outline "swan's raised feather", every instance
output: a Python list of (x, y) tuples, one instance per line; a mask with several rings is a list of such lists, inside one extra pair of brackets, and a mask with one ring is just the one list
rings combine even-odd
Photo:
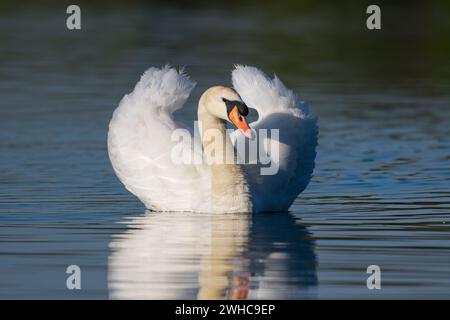
[[(108, 141), (108, 151), (114, 169), (119, 178), (129, 191), (135, 195), (150, 209), (166, 211), (208, 211), (208, 203), (204, 201), (204, 197), (208, 196), (209, 184), (209, 174), (207, 166), (201, 165), (178, 165), (173, 163), (171, 157), (171, 150), (176, 144), (171, 138), (172, 132), (179, 127), (173, 118), (172, 113), (183, 106), (195, 84), (187, 75), (167, 66), (161, 69), (151, 68), (144, 73), (132, 92), (124, 97), (115, 111), (109, 126)], [(185, 148), (192, 148), (189, 144)]]
[[(299, 99), (295, 93), (287, 88), (276, 76), (272, 79), (255, 67), (244, 66), (238, 65), (232, 73), (233, 86), (247, 105), (257, 110), (259, 116), (258, 120), (249, 125), (259, 134), (259, 129), (279, 129), (279, 139), (275, 140), (268, 138), (264, 145), (273, 147), (265, 147), (266, 152), (270, 154), (272, 161), (278, 162), (279, 170), (276, 175), (260, 175), (262, 164), (245, 165), (248, 176), (250, 186), (254, 195), (254, 204), (256, 211), (286, 211), (299, 194), (305, 189), (310, 180), (314, 167), (316, 152), (318, 130), (317, 125), (317, 118), (309, 114), (309, 108), (307, 104)], [(234, 134), (237, 139), (245, 139), (237, 130)], [(268, 150), (279, 150), (275, 155)]]

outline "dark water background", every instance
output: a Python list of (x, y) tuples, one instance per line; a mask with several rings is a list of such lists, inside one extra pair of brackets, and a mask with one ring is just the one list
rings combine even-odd
[[(365, 26), (367, 4), (315, 4), (311, 2), (269, 5), (226, 2), (213, 6), (201, 1), (194, 6), (133, 3), (128, 7), (114, 3), (95, 6), (82, 5), (82, 31), (68, 31), (65, 27), (65, 4), (26, 6), (0, 4), (0, 298), (206, 298), (211, 297), (294, 298), (450, 298), (450, 8), (444, 1), (431, 4), (412, 2), (402, 6), (382, 5), (382, 31), (368, 31)], [(320, 133), (315, 175), (306, 191), (297, 199), (290, 213), (222, 216), (186, 214), (151, 214), (119, 183), (110, 166), (106, 148), (107, 126), (112, 113), (123, 95), (129, 92), (145, 68), (166, 64), (183, 65), (198, 85), (179, 118), (193, 121), (199, 95), (207, 86), (230, 83), (230, 72), (234, 63), (250, 64), (277, 75), (311, 105), (311, 110), (319, 117)], [(74, 263), (82, 269), (82, 291), (67, 291), (65, 268)], [(366, 289), (366, 267), (375, 264), (382, 269), (382, 290)]]

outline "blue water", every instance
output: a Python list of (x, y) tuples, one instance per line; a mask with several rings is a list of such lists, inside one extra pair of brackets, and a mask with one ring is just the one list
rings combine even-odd
[[(450, 298), (450, 50), (443, 40), (450, 33), (448, 12), (430, 6), (434, 18), (425, 21), (427, 28), (394, 19), (400, 9), (388, 7), (383, 31), (374, 35), (363, 28), (358, 6), (345, 13), (325, 6), (285, 11), (247, 7), (232, 12), (223, 8), (170, 8), (154, 6), (126, 8), (115, 5), (106, 9), (84, 8), (82, 29), (73, 33), (65, 28), (65, 7), (6, 8), (0, 15), (0, 124), (0, 298), (82, 298), (93, 299), (120, 298), (285, 298), (290, 299), (315, 298)], [(290, 87), (296, 90), (319, 118), (320, 133), (316, 167), (312, 181), (287, 213), (254, 215), (172, 214), (147, 213), (140, 202), (125, 190), (112, 171), (106, 149), (106, 136), (109, 119), (122, 96), (130, 91), (145, 68), (166, 64), (183, 65), (199, 84), (184, 109), (176, 115), (186, 121), (194, 120), (197, 97), (211, 84), (230, 84), (230, 73), (233, 63), (247, 63), (275, 73)], [(66, 289), (66, 267), (75, 263), (82, 271), (81, 290)], [(367, 290), (367, 266), (378, 265), (381, 269), (381, 290)], [(421, 9), (411, 6), (410, 19), (421, 15)]]

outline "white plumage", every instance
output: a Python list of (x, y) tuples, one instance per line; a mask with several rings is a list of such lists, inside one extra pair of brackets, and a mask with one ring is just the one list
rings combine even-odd
[[(246, 165), (245, 167), (253, 195), (254, 206), (257, 211), (286, 211), (300, 192), (304, 190), (309, 182), (313, 171), (316, 152), (318, 130), (316, 117), (310, 115), (308, 105), (302, 101), (275, 76), (273, 80), (269, 78), (261, 71), (254, 67), (242, 66), (237, 66), (232, 73), (233, 86), (248, 106), (257, 110), (259, 119), (249, 125), (258, 133), (260, 129), (279, 129), (279, 140), (269, 139), (264, 145), (273, 146), (265, 150), (278, 150), (278, 154), (270, 154), (272, 161), (278, 162), (279, 169), (277, 175), (260, 175), (262, 164)], [(238, 139), (244, 139), (237, 129), (235, 133)]]
[[(170, 138), (173, 131), (181, 126), (174, 121), (172, 113), (183, 106), (195, 84), (185, 73), (166, 66), (160, 69), (152, 67), (144, 73), (133, 92), (124, 97), (115, 111), (109, 126), (108, 139), (108, 148), (110, 160), (117, 175), (127, 189), (141, 200), (147, 208), (160, 211), (182, 211), (209, 212), (212, 207), (212, 177), (210, 165), (204, 162), (185, 164), (174, 163), (171, 157), (173, 148), (180, 142), (175, 142)], [(279, 169), (276, 175), (260, 175), (262, 164), (242, 164), (251, 194), (252, 211), (286, 211), (300, 192), (304, 190), (310, 179), (314, 167), (315, 151), (317, 143), (317, 131), (316, 118), (311, 116), (306, 105), (276, 77), (272, 80), (255, 67), (237, 66), (231, 75), (234, 88), (248, 107), (256, 109), (259, 116), (258, 120), (249, 125), (258, 132), (258, 129), (279, 129), (279, 140), (266, 139), (265, 144), (272, 161), (277, 162)], [(196, 156), (202, 158), (201, 147), (194, 148), (193, 144), (201, 142), (192, 139), (193, 143), (186, 143), (182, 147), (200, 153)], [(230, 139), (235, 142), (245, 138), (236, 130)]]

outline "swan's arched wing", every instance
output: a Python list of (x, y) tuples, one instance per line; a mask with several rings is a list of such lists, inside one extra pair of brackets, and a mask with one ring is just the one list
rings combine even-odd
[(309, 110), (307, 104), (298, 99), (297, 95), (286, 87), (275, 75), (272, 80), (260, 70), (254, 67), (248, 66), (237, 65), (232, 73), (232, 82), (234, 87), (248, 107), (258, 110), (259, 120), (273, 113), (282, 112), (288, 112), (300, 117), (307, 117)]
[[(256, 132), (258, 144), (270, 158), (270, 164), (261, 164), (261, 153), (252, 156), (253, 160), (258, 160), (256, 164), (249, 164), (245, 165), (254, 201), (254, 206), (257, 211), (282, 211), (287, 210), (299, 193), (305, 189), (313, 171), (316, 152), (318, 130), (316, 117), (310, 115), (307, 104), (299, 100), (295, 93), (285, 87), (283, 83), (276, 77), (272, 80), (257, 68), (245, 66), (237, 66), (232, 73), (233, 86), (247, 105), (257, 110), (259, 116), (258, 120), (250, 125)], [(236, 131), (231, 139), (243, 144), (245, 138)], [(278, 130), (278, 137), (274, 130)], [(263, 137), (266, 131), (267, 138)]]
[(201, 147), (194, 148), (195, 142), (189, 132), (185, 131), (184, 139), (174, 140), (174, 132), (180, 132), (181, 127), (175, 123), (172, 113), (183, 106), (195, 84), (188, 76), (181, 71), (166, 66), (160, 69), (156, 68), (150, 68), (144, 73), (132, 92), (124, 97), (115, 111), (109, 126), (108, 139), (108, 148), (109, 156), (116, 174), (129, 191), (138, 197), (148, 208), (158, 210), (189, 211), (200, 211), (205, 210), (204, 196), (208, 194), (208, 168), (200, 163), (183, 164), (180, 158), (181, 153), (190, 158), (196, 156), (201, 158)]

